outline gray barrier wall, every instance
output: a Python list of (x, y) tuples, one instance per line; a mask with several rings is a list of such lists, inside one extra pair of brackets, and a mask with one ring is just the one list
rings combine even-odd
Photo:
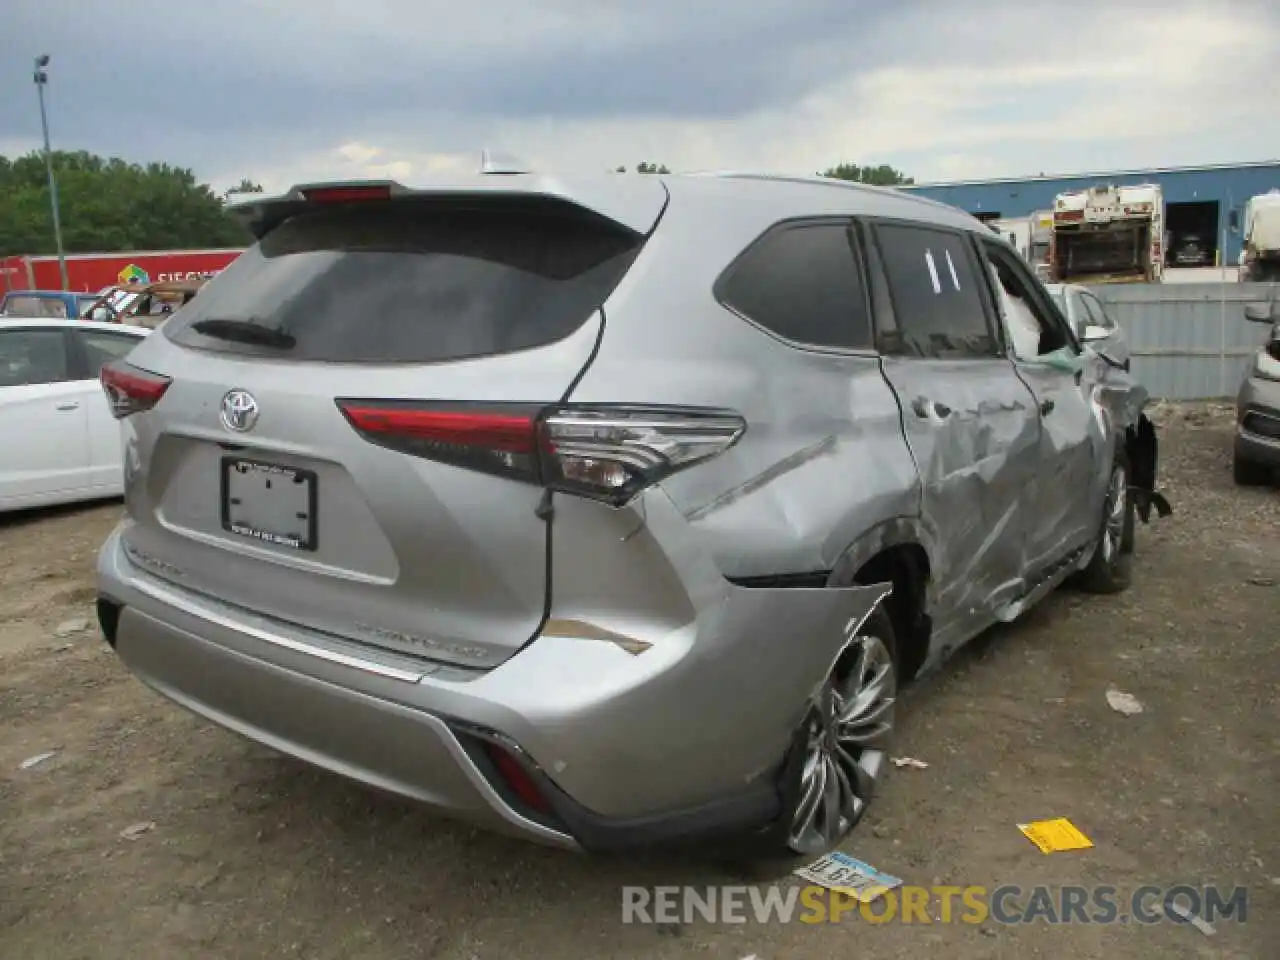
[(1176, 400), (1234, 397), (1250, 358), (1267, 338), (1270, 327), (1243, 319), (1243, 304), (1280, 298), (1280, 284), (1247, 284), (1233, 283), (1117, 284), (1090, 286), (1091, 291), (1106, 305), (1109, 314), (1121, 326), (1133, 352), (1133, 373), (1145, 384), (1153, 397)]

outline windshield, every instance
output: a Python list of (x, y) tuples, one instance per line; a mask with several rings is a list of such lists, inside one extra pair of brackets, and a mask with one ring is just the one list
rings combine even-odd
[(320, 209), (297, 215), (272, 232), (217, 277), (165, 329), (166, 336), (180, 344), (221, 352), (303, 361), (432, 362), (506, 353), (552, 343), (575, 331), (606, 298), (628, 268), (644, 238), (614, 225), (580, 215), (526, 205), (445, 207), (407, 201), (402, 203)]
[(2, 311), (6, 316), (29, 318), (67, 318), (67, 305), (61, 298), (23, 295), (9, 295), (3, 302)]

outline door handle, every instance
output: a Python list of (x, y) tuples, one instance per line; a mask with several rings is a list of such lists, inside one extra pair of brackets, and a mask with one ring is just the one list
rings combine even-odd
[(1046, 399), (1041, 403), (1039, 407), (1041, 414), (1047, 416), (1055, 409), (1055, 402), (1051, 399)]
[(59, 411), (69, 411), (79, 409), (80, 403), (73, 401), (58, 403), (55, 409)]

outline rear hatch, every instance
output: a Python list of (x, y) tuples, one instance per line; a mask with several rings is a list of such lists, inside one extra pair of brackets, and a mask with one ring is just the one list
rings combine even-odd
[[(515, 420), (564, 396), (593, 353), (601, 321), (599, 308), (631, 266), (645, 234), (561, 197), (492, 193), (481, 196), (421, 194), (345, 203), (339, 191), (322, 203), (290, 204), (287, 218), (213, 280), (128, 360), (123, 388), (141, 398), (124, 423), (137, 438), (136, 465), (126, 465), (128, 510), (135, 522), (126, 532), (126, 549), (148, 572), (253, 611), (376, 647), (473, 667), (496, 666), (531, 639), (545, 616), (549, 530), (539, 511), (543, 488), (465, 462), (469, 431), (483, 431), (509, 467), (523, 455), (518, 442), (504, 451), (502, 437), (512, 418), (474, 412), (511, 409)], [(414, 424), (396, 403), (436, 401), (432, 459), (411, 455)], [(456, 451), (439, 439), (450, 417), (459, 425)], [(654, 182), (652, 220), (660, 215), (666, 191)], [(397, 443), (384, 443), (387, 425), (398, 431)]]
[(1146, 274), (1150, 252), (1150, 228), (1148, 224), (1119, 223), (1104, 229), (1086, 229), (1074, 231), (1060, 231), (1055, 238), (1055, 259), (1057, 263), (1057, 277), (1060, 281), (1086, 282), (1090, 279), (1104, 279), (1110, 277), (1142, 277)]

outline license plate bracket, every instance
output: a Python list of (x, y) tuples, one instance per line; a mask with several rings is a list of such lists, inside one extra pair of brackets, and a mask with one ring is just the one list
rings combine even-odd
[(318, 543), (317, 514), (318, 495), (317, 477), (314, 471), (240, 457), (223, 457), (221, 463), (221, 520), (224, 531), (264, 543), (300, 551), (316, 551)]

